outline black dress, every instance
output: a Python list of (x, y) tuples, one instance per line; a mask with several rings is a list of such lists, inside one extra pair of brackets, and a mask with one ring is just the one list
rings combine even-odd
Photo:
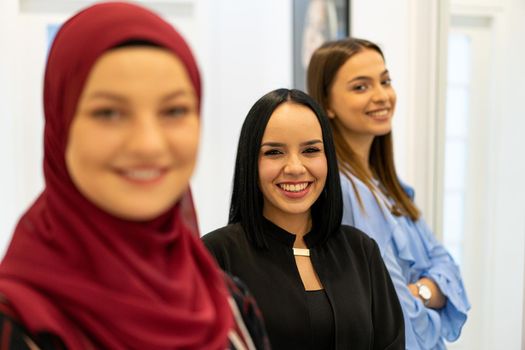
[[(338, 233), (334, 235), (324, 244), (317, 246), (311, 246), (308, 233), (304, 238), (310, 250), (311, 261), (325, 291), (333, 314), (334, 334), (333, 345), (328, 348), (343, 349), (405, 349), (404, 327), (402, 311), (393, 285), (381, 257), (377, 244), (365, 234), (353, 227), (342, 226)], [(313, 330), (308, 299), (294, 259), (292, 247), (296, 237), (265, 219), (264, 226), (269, 249), (256, 248), (247, 237), (240, 224), (232, 224), (212, 232), (203, 237), (204, 243), (225, 271), (241, 279), (255, 297), (263, 315), (272, 348), (277, 350), (302, 349), (318, 349), (315, 339), (317, 332)]]

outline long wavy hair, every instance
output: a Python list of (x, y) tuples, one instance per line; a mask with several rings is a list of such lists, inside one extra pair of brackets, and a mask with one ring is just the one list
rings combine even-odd
[[(308, 93), (322, 106), (325, 111), (329, 108), (329, 94), (336, 75), (339, 70), (349, 58), (365, 50), (373, 50), (377, 52), (384, 58), (383, 53), (379, 46), (367, 40), (355, 38), (349, 38), (341, 40), (327, 42), (315, 51), (311, 59), (307, 72), (307, 85)], [(419, 218), (420, 212), (404, 190), (398, 179), (394, 162), (392, 132), (386, 134), (375, 137), (372, 143), (369, 158), (369, 165), (372, 172), (379, 180), (386, 195), (394, 200), (394, 204), (390, 209), (394, 215), (407, 215), (414, 221)], [(334, 120), (330, 119), (333, 132), (339, 166), (340, 171), (350, 180), (359, 202), (364, 210), (363, 204), (351, 175), (355, 176), (367, 186), (377, 198), (372, 180), (372, 175), (368, 173), (365, 167), (359, 160), (356, 154), (344, 137), (339, 125)]]

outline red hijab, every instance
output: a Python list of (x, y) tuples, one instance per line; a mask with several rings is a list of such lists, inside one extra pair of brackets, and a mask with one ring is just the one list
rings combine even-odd
[(233, 323), (221, 274), (201, 243), (197, 231), (190, 191), (166, 214), (151, 222), (139, 223), (118, 219), (103, 211), (82, 196), (73, 183), (66, 168), (65, 153), (69, 129), (81, 91), (96, 60), (109, 49), (132, 40), (151, 42), (172, 52), (184, 63), (200, 102), (201, 89), (199, 73), (191, 51), (182, 37), (164, 20), (142, 7), (125, 3), (106, 3), (92, 6), (72, 17), (60, 29), (50, 51), (44, 82), (45, 131), (44, 140), (44, 160), (45, 190), (20, 220), (0, 269), (0, 294), (4, 295), (31, 333), (49, 332), (58, 336), (69, 349), (85, 349), (90, 342), (95, 348), (117, 349), (224, 349), (227, 343), (227, 334)]

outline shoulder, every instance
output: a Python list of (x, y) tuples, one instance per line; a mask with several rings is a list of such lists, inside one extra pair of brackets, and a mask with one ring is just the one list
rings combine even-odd
[(399, 183), (404, 191), (411, 200), (413, 201), (415, 197), (415, 192), (414, 188), (404, 182), (400, 179), (398, 179)]
[(366, 203), (368, 201), (373, 199), (374, 197), (371, 190), (367, 186), (366, 184), (357, 177), (351, 174), (348, 176), (341, 172), (340, 173), (341, 188), (343, 193), (343, 197), (348, 197), (352, 199), (352, 203), (357, 201), (357, 196)]
[(237, 242), (241, 239), (245, 238), (246, 236), (242, 227), (240, 223), (234, 223), (215, 230), (208, 233), (202, 237), (204, 244), (208, 247), (212, 247), (221, 246), (225, 244), (231, 244)]
[(378, 248), (376, 241), (367, 234), (355, 227), (346, 225), (341, 225), (339, 232), (335, 235), (335, 239), (333, 244), (340, 244), (344, 242), (347, 245), (354, 251), (358, 251), (362, 252), (366, 255), (369, 256), (375, 253)]
[(234, 223), (208, 233), (202, 237), (202, 240), (207, 249), (211, 252), (224, 270), (225, 267), (225, 261), (229, 256), (246, 253), (249, 249), (250, 244), (247, 237), (240, 223)]

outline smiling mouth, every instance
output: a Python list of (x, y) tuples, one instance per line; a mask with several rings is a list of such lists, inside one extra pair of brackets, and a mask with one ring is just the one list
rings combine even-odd
[(146, 168), (142, 169), (135, 169), (117, 170), (118, 174), (127, 180), (135, 183), (144, 184), (148, 184), (155, 183), (161, 180), (167, 172), (167, 168)]
[(278, 184), (278, 185), (281, 189), (287, 192), (296, 193), (304, 191), (310, 184), (310, 182), (303, 182), (305, 183), (291, 184), (286, 183)]
[(372, 117), (379, 118), (384, 118), (388, 116), (390, 111), (389, 109), (380, 109), (382, 110), (378, 110), (367, 112), (366, 113), (366, 114)]

